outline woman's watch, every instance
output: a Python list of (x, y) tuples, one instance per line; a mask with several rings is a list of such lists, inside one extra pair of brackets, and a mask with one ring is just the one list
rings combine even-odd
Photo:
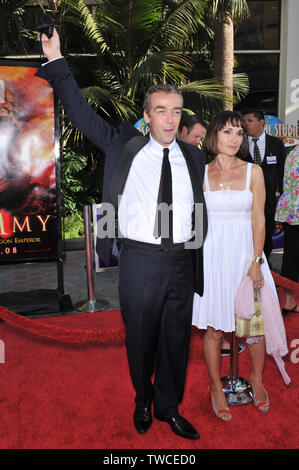
[(259, 264), (263, 264), (264, 263), (264, 259), (263, 258), (258, 256), (254, 256), (252, 260), (253, 261), (254, 261)]

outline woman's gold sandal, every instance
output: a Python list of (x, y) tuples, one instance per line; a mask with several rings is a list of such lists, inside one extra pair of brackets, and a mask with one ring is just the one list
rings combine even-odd
[(267, 392), (263, 386), (263, 388), (264, 392), (266, 396), (266, 400), (259, 401), (255, 399), (254, 394), (253, 392), (253, 396), (254, 404), (255, 406), (259, 411), (264, 413), (269, 411), (270, 403), (269, 397)]
[(226, 422), (228, 422), (232, 420), (232, 414), (229, 408), (219, 409), (217, 409), (215, 402), (211, 385), (209, 385), (210, 395), (211, 393), (211, 399), (213, 410), (217, 417), (223, 421)]

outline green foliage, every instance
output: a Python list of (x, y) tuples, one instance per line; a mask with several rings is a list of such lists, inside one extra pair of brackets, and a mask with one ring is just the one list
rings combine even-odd
[(246, 0), (208, 0), (209, 4), (209, 13), (211, 17), (217, 18), (221, 18), (221, 17), (225, 18), (227, 16), (227, 12), (231, 12), (233, 20), (236, 22), (238, 21), (242, 21), (246, 19), (250, 16), (248, 5)]
[[(47, 0), (48, 9), (60, 34), (63, 54), (67, 57), (78, 83), (87, 99), (97, 112), (114, 126), (125, 120), (134, 123), (142, 116), (142, 105), (145, 92), (149, 86), (158, 83), (172, 83), (181, 89), (185, 102), (185, 106), (208, 121), (212, 115), (220, 109), (227, 96), (221, 84), (216, 79), (211, 79), (213, 63), (211, 48), (214, 32), (208, 20), (212, 2), (215, 7), (231, 3), (214, 0), (94, 0), (95, 6), (90, 7), (84, 0)], [(86, 138), (73, 128), (66, 116), (62, 119), (63, 129), (61, 144), (63, 155), (61, 168), (65, 216), (71, 215), (75, 210), (82, 212), (85, 203), (98, 203), (101, 199), (101, 189), (104, 156)], [(34, 38), (35, 32), (23, 22), (24, 17), (22, 9), (21, 22), (17, 24), (20, 32), (15, 33), (15, 40), (24, 45), (25, 38), (30, 39)], [(234, 86), (234, 100), (237, 101), (248, 92), (248, 80), (240, 75), (235, 77)], [(4, 5), (10, 16), (14, 15), (19, 18), (19, 7), (23, 7), (25, 0), (0, 0), (0, 8)], [(232, 0), (237, 10), (245, 0)], [(79, 58), (71, 54), (84, 51), (87, 55)], [(0, 27), (6, 27), (1, 13)]]
[(79, 238), (84, 236), (84, 220), (82, 215), (79, 211), (75, 211), (70, 214), (64, 218), (64, 225), (63, 230), (64, 238), (67, 239), (75, 238)]
[[(156, 0), (96, 0), (96, 6), (90, 9), (83, 0), (65, 0), (68, 21), (82, 31), (85, 47), (95, 54), (92, 60), (84, 59), (80, 61), (68, 57), (85, 97), (98, 113), (112, 124), (117, 125), (124, 120), (134, 123), (142, 116), (142, 105), (144, 95), (149, 86), (158, 83), (170, 83), (179, 87), (184, 97), (185, 106), (208, 121), (212, 115), (220, 109), (224, 100), (228, 98), (222, 85), (212, 77), (211, 62), (205, 61), (209, 72), (203, 77), (200, 64), (195, 74), (198, 57), (203, 55), (193, 52), (197, 50), (207, 51), (207, 45), (211, 46), (213, 31), (206, 21), (210, 0), (180, 0), (176, 1)], [(98, 150), (92, 149), (86, 139), (71, 128), (70, 124), (66, 120), (66, 131), (64, 135), (64, 145), (72, 151), (65, 153), (63, 170), (65, 206), (67, 213), (75, 207), (81, 208), (87, 197), (89, 202), (98, 202), (100, 198), (100, 166), (103, 157), (98, 155)], [(237, 101), (248, 92), (248, 79), (243, 75), (237, 75), (234, 81), (234, 101)], [(72, 48), (70, 41), (64, 55)], [(78, 168), (72, 161), (78, 157)], [(86, 69), (90, 72), (86, 81)], [(88, 148), (91, 153), (88, 161)]]
[(5, 55), (15, 48), (20, 53), (25, 53), (26, 48), (23, 36), (21, 30), (24, 25), (24, 21), (26, 21), (26, 13), (25, 8), (26, 0), (0, 0), (0, 54)]
[[(192, 84), (192, 72), (194, 68), (194, 58), (199, 54), (193, 52), (201, 49), (213, 35), (211, 28), (205, 26), (204, 20), (209, 0), (186, 0), (176, 1), (154, 0), (98, 0), (96, 6), (91, 12), (83, 0), (66, 0), (70, 10), (69, 16), (74, 16), (82, 28), (82, 32), (95, 55), (89, 77), (94, 86), (84, 89), (86, 95), (100, 112), (106, 112), (112, 121), (119, 123), (123, 119), (135, 121), (141, 117), (143, 97), (149, 86), (158, 83), (170, 83), (179, 87), (184, 95), (187, 94), (187, 86), (193, 88), (192, 104), (194, 112), (200, 111), (208, 118), (214, 113), (216, 104), (220, 110), (223, 99), (227, 97), (220, 82), (211, 78), (212, 70), (201, 87), (198, 80)], [(242, 86), (238, 86), (238, 93), (242, 92)]]
[(84, 205), (88, 204), (99, 203), (101, 200), (101, 183), (103, 175), (103, 157), (100, 153), (94, 154), (87, 148), (80, 153), (78, 149), (64, 148), (63, 157), (61, 166), (63, 198), (63, 204), (64, 216), (69, 216), (72, 212), (77, 210), (82, 213)]

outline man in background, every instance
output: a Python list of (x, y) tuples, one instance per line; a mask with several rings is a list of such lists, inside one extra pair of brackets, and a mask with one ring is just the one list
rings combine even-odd
[(206, 130), (206, 125), (204, 121), (200, 117), (196, 115), (183, 115), (180, 123), (178, 137), (179, 140), (190, 143), (192, 145), (199, 146), (205, 134)]
[(283, 184), (284, 168), (286, 156), (286, 150), (281, 139), (265, 133), (264, 128), (264, 113), (258, 109), (247, 109), (243, 114), (247, 125), (247, 129), (249, 148), (249, 161), (253, 162), (261, 166), (264, 175), (266, 190), (265, 215), (265, 229), (266, 227), (264, 250), (265, 255), (268, 261), (273, 247), (272, 236), (274, 232), (275, 226), (276, 192), (280, 195), (283, 191)]

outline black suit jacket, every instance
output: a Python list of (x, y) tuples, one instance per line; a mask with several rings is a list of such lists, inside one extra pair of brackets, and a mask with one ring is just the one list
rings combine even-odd
[[(118, 196), (122, 193), (130, 167), (134, 158), (138, 152), (148, 141), (135, 127), (127, 123), (123, 123), (117, 128), (113, 127), (103, 119), (88, 105), (68, 67), (65, 58), (50, 62), (39, 68), (35, 75), (48, 81), (62, 102), (65, 110), (73, 125), (77, 128), (95, 145), (105, 153), (104, 175), (102, 196), (104, 202), (113, 203), (116, 210)], [(207, 215), (202, 188), (206, 158), (205, 154), (194, 146), (178, 141), (180, 147), (185, 158), (190, 175), (195, 203), (201, 203), (203, 208), (203, 219), (200, 227), (196, 223), (194, 228), (198, 231), (202, 231), (204, 240), (207, 230)], [(202, 247), (193, 251), (195, 266), (195, 291), (202, 295), (203, 289), (203, 258)], [(98, 239), (97, 250), (104, 262), (108, 265), (110, 259), (112, 240), (108, 238)]]
[[(283, 184), (284, 168), (286, 156), (286, 150), (282, 140), (276, 137), (266, 134), (266, 138), (265, 153), (261, 167), (262, 167), (265, 182), (266, 192), (265, 214), (272, 215), (274, 217), (276, 206), (276, 192), (282, 195), (283, 189)], [(271, 163), (271, 158), (267, 160), (267, 157), (276, 157), (276, 163)], [(253, 161), (252, 157), (249, 155), (248, 161)]]

